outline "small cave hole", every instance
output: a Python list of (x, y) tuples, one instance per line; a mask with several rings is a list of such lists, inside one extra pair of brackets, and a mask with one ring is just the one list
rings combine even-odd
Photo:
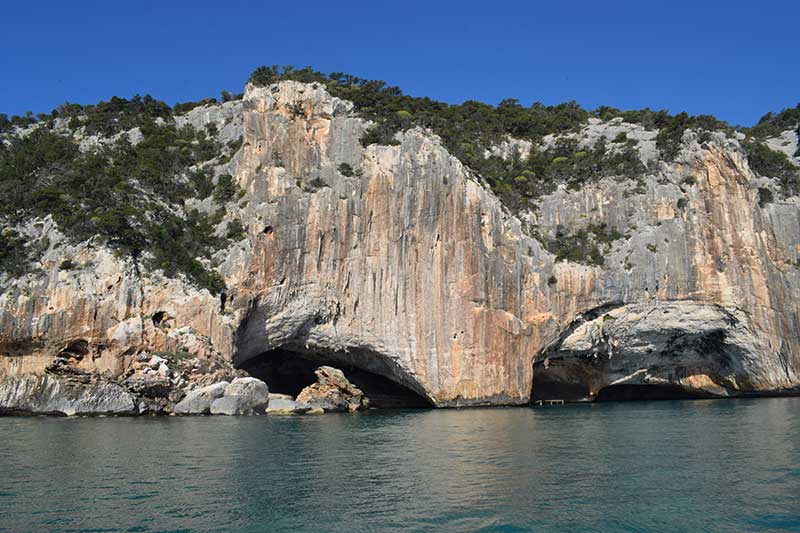
[(266, 225), (263, 230), (263, 234), (265, 235), (269, 235), (273, 233), (274, 230), (272, 226), (270, 225)]
[(546, 371), (539, 370), (534, 372), (531, 400), (533, 403), (541, 401), (554, 400), (562, 400), (570, 402), (588, 401), (591, 397), (589, 389), (586, 384), (563, 381), (554, 376), (550, 376)]
[(159, 327), (163, 321), (165, 317), (165, 312), (163, 311), (158, 311), (152, 315), (152, 322), (155, 327)]
[(81, 359), (89, 354), (89, 342), (84, 339), (78, 339), (68, 343), (66, 347), (61, 351), (60, 355), (67, 357), (78, 359)]

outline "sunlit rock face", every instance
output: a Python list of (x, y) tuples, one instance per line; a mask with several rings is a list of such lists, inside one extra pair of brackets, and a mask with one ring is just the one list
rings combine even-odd
[[(719, 397), (791, 387), (794, 374), (780, 354), (771, 354), (763, 336), (758, 335), (749, 315), (739, 309), (688, 300), (623, 304), (614, 304), (583, 313), (537, 360), (534, 371), (534, 400), (556, 398), (583, 401), (599, 399), (634, 399), (655, 394), (661, 397)], [(613, 391), (625, 391), (622, 397), (615, 396)]]
[[(653, 159), (651, 134), (639, 131), (650, 170), (638, 183), (604, 179), (576, 191), (563, 188), (539, 200), (536, 211), (514, 215), (430, 133), (417, 128), (398, 135), (399, 146), (361, 146), (358, 140), (370, 124), (357, 116), (351, 103), (333, 97), (320, 85), (285, 82), (268, 87), (247, 87), (243, 101), (227, 107), (225, 113), (197, 112), (193, 120), (235, 120), (235, 126), (219, 124), (227, 137), (242, 128), (242, 147), (226, 168), (246, 192), (228, 216), (242, 220), (248, 236), (216, 257), (228, 290), (222, 299), (185, 283), (138, 270), (91, 243), (59, 246), (56, 228), (32, 228), (54, 236), (39, 273), (6, 283), (0, 302), (0, 372), (36, 375), (58, 354), (85, 370), (123, 374), (140, 351), (184, 350), (202, 357), (223, 357), (239, 367), (280, 349), (332, 365), (348, 365), (392, 379), (440, 406), (528, 403), (540, 383), (548, 384), (538, 396), (589, 400), (613, 384), (668, 386), (715, 396), (786, 390), (798, 385), (798, 306), (800, 227), (797, 198), (758, 206), (758, 187), (770, 186), (752, 174), (736, 142), (718, 134), (702, 146), (687, 132), (679, 158), (671, 165)], [(555, 260), (528, 228), (545, 238), (580, 230), (591, 223), (616, 229), (623, 237), (608, 244), (602, 267)], [(58, 266), (66, 253), (82, 255), (95, 266), (63, 272)], [(586, 135), (602, 136), (603, 126), (592, 122)]]

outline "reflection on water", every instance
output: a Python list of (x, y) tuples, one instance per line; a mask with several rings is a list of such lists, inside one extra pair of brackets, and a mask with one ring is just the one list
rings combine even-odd
[(596, 530), (707, 530), (800, 529), (800, 397), (751, 400), (630, 403), (537, 408), (395, 411), (285, 418), (98, 418), (92, 419), (0, 418), (0, 531), (347, 531), (404, 530), (453, 531)]

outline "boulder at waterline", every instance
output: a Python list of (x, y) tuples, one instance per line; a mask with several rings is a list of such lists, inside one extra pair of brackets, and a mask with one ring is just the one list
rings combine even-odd
[(244, 409), (249, 412), (264, 412), (268, 404), (270, 397), (268, 386), (264, 381), (253, 377), (245, 377), (241, 378), (235, 378), (225, 389), (225, 396), (237, 396), (241, 398)]
[(312, 407), (307, 404), (302, 403), (289, 399), (278, 398), (276, 399), (270, 399), (266, 412), (269, 415), (290, 415), (303, 414), (309, 411)]
[(175, 413), (180, 414), (208, 414), (213, 401), (224, 396), (225, 390), (230, 383), (223, 381), (189, 392), (186, 397), (175, 406)]

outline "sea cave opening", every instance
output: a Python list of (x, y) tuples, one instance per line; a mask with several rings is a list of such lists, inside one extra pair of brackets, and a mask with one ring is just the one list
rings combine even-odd
[(595, 400), (599, 402), (653, 400), (697, 399), (703, 397), (687, 391), (679, 386), (666, 384), (662, 385), (642, 384), (619, 384), (605, 387), (597, 392)]
[(584, 383), (563, 381), (558, 379), (555, 379), (545, 372), (534, 372), (531, 396), (531, 402), (535, 403), (542, 401), (546, 401), (555, 399), (562, 400), (569, 402), (578, 402), (591, 400), (591, 395), (588, 385)]
[(432, 408), (431, 402), (420, 393), (381, 374), (363, 369), (342, 357), (332, 353), (328, 354), (316, 352), (302, 353), (281, 348), (260, 353), (237, 366), (252, 376), (267, 382), (270, 392), (290, 395), (296, 397), (305, 387), (317, 382), (315, 371), (320, 366), (327, 365), (340, 369), (348, 380), (360, 389), (370, 401), (371, 407), (382, 409), (393, 408)]

